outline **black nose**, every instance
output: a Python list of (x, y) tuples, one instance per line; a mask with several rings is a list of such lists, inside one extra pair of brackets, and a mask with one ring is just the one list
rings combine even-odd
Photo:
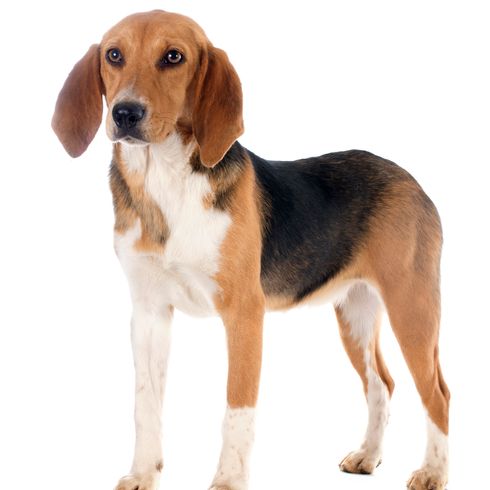
[(141, 104), (130, 102), (123, 102), (115, 105), (112, 112), (113, 119), (118, 128), (130, 129), (133, 128), (137, 125), (140, 120), (142, 120), (145, 114), (145, 108)]

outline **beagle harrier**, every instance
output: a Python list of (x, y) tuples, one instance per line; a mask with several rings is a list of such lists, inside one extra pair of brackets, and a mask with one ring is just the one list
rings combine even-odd
[(170, 325), (174, 307), (195, 315), (219, 314), (225, 324), (229, 359), (227, 397), (222, 452), (211, 489), (244, 490), (248, 487), (249, 458), (254, 436), (254, 410), (258, 395), (261, 361), (263, 317), (266, 309), (283, 309), (314, 300), (332, 301), (347, 354), (363, 383), (370, 415), (363, 444), (339, 463), (341, 471), (370, 474), (381, 462), (382, 442), (394, 383), (383, 360), (378, 339), (381, 314), (385, 308), (428, 415), (428, 443), (423, 467), (412, 474), (407, 487), (413, 490), (443, 489), (448, 479), (448, 392), (437, 357), (440, 313), (439, 271), (442, 235), (438, 211), (413, 177), (394, 163), (364, 151), (352, 150), (292, 162), (263, 160), (236, 141), (243, 132), (241, 83), (225, 52), (213, 46), (199, 26), (188, 17), (160, 11), (130, 15), (107, 32), (99, 45), (93, 45), (70, 73), (58, 97), (52, 126), (70, 156), (79, 157), (91, 142), (101, 122), (104, 96), (108, 107), (106, 131), (114, 146), (110, 177), (115, 215), (115, 249), (128, 279), (133, 305), (131, 326), (136, 378), (135, 410), (136, 436), (134, 460), (130, 474), (119, 481), (117, 490), (156, 490), (163, 465), (161, 442), (161, 412), (170, 339)]

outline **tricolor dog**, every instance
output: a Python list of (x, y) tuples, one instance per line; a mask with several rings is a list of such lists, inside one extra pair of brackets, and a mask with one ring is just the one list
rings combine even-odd
[(99, 45), (93, 45), (70, 73), (59, 95), (52, 126), (70, 156), (77, 157), (85, 151), (101, 124), (104, 97), (108, 108), (105, 131), (114, 145), (110, 179), (115, 215), (115, 250), (128, 279), (133, 305), (131, 326), (136, 378), (136, 443), (131, 473), (120, 480), (116, 490), (156, 490), (162, 469), (161, 416), (173, 308), (197, 315), (219, 314), (226, 328), (229, 362), (226, 411), (223, 428), (223, 447), (211, 489), (244, 490), (248, 487), (249, 458), (254, 438), (254, 414), (259, 386), (264, 312), (268, 309), (283, 309), (313, 301), (332, 301), (347, 354), (363, 382), (370, 417), (364, 441), (339, 464), (342, 471), (371, 474), (381, 461), (383, 437), (394, 383), (383, 360), (378, 340), (381, 314), (385, 308), (427, 413), (428, 439), (424, 464), (409, 478), (408, 487), (413, 490), (444, 489), (448, 471), (448, 392), (437, 357), (440, 316), (439, 268), (442, 238), (439, 213), (413, 177), (394, 163), (364, 151), (353, 150), (296, 161), (267, 161), (255, 155), (236, 140), (243, 132), (241, 83), (225, 52), (213, 46), (199, 26), (185, 16), (159, 11), (130, 15), (108, 31)]

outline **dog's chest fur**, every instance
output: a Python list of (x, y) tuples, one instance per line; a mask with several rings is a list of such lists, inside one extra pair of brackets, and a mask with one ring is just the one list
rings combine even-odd
[(231, 220), (228, 213), (205, 205), (212, 191), (207, 176), (194, 172), (188, 162), (192, 152), (192, 147), (184, 145), (177, 134), (168, 137), (164, 143), (151, 145), (146, 147), (121, 145), (121, 162), (127, 175), (136, 174), (143, 187), (138, 194), (144, 193), (147, 204), (159, 209), (166, 225), (165, 238), (159, 249), (154, 250), (137, 247), (145, 228), (157, 226), (154, 219), (149, 223), (145, 221), (144, 213), (136, 209), (136, 218), (127, 230), (115, 232), (115, 248), (129, 281), (133, 300), (146, 305), (150, 302), (156, 307), (172, 305), (190, 314), (199, 315), (214, 313), (213, 297), (216, 292), (216, 284), (213, 278), (219, 269), (220, 248)]

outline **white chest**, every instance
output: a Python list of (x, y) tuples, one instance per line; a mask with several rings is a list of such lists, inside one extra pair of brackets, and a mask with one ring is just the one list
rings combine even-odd
[(133, 245), (141, 237), (141, 225), (139, 221), (123, 234), (115, 233), (115, 245), (118, 256), (128, 278), (134, 302), (161, 306), (172, 305), (190, 314), (199, 315), (214, 313), (213, 297), (216, 292), (216, 285), (212, 278), (218, 272), (221, 245), (231, 220), (227, 212), (205, 207), (205, 200), (211, 191), (208, 179), (202, 174), (193, 171), (188, 162), (192, 149), (184, 146), (177, 135), (170, 135), (164, 143), (148, 147), (123, 146), (122, 156), (129, 172), (144, 172), (145, 190), (161, 210), (169, 229), (169, 235), (161, 254), (138, 252)]

